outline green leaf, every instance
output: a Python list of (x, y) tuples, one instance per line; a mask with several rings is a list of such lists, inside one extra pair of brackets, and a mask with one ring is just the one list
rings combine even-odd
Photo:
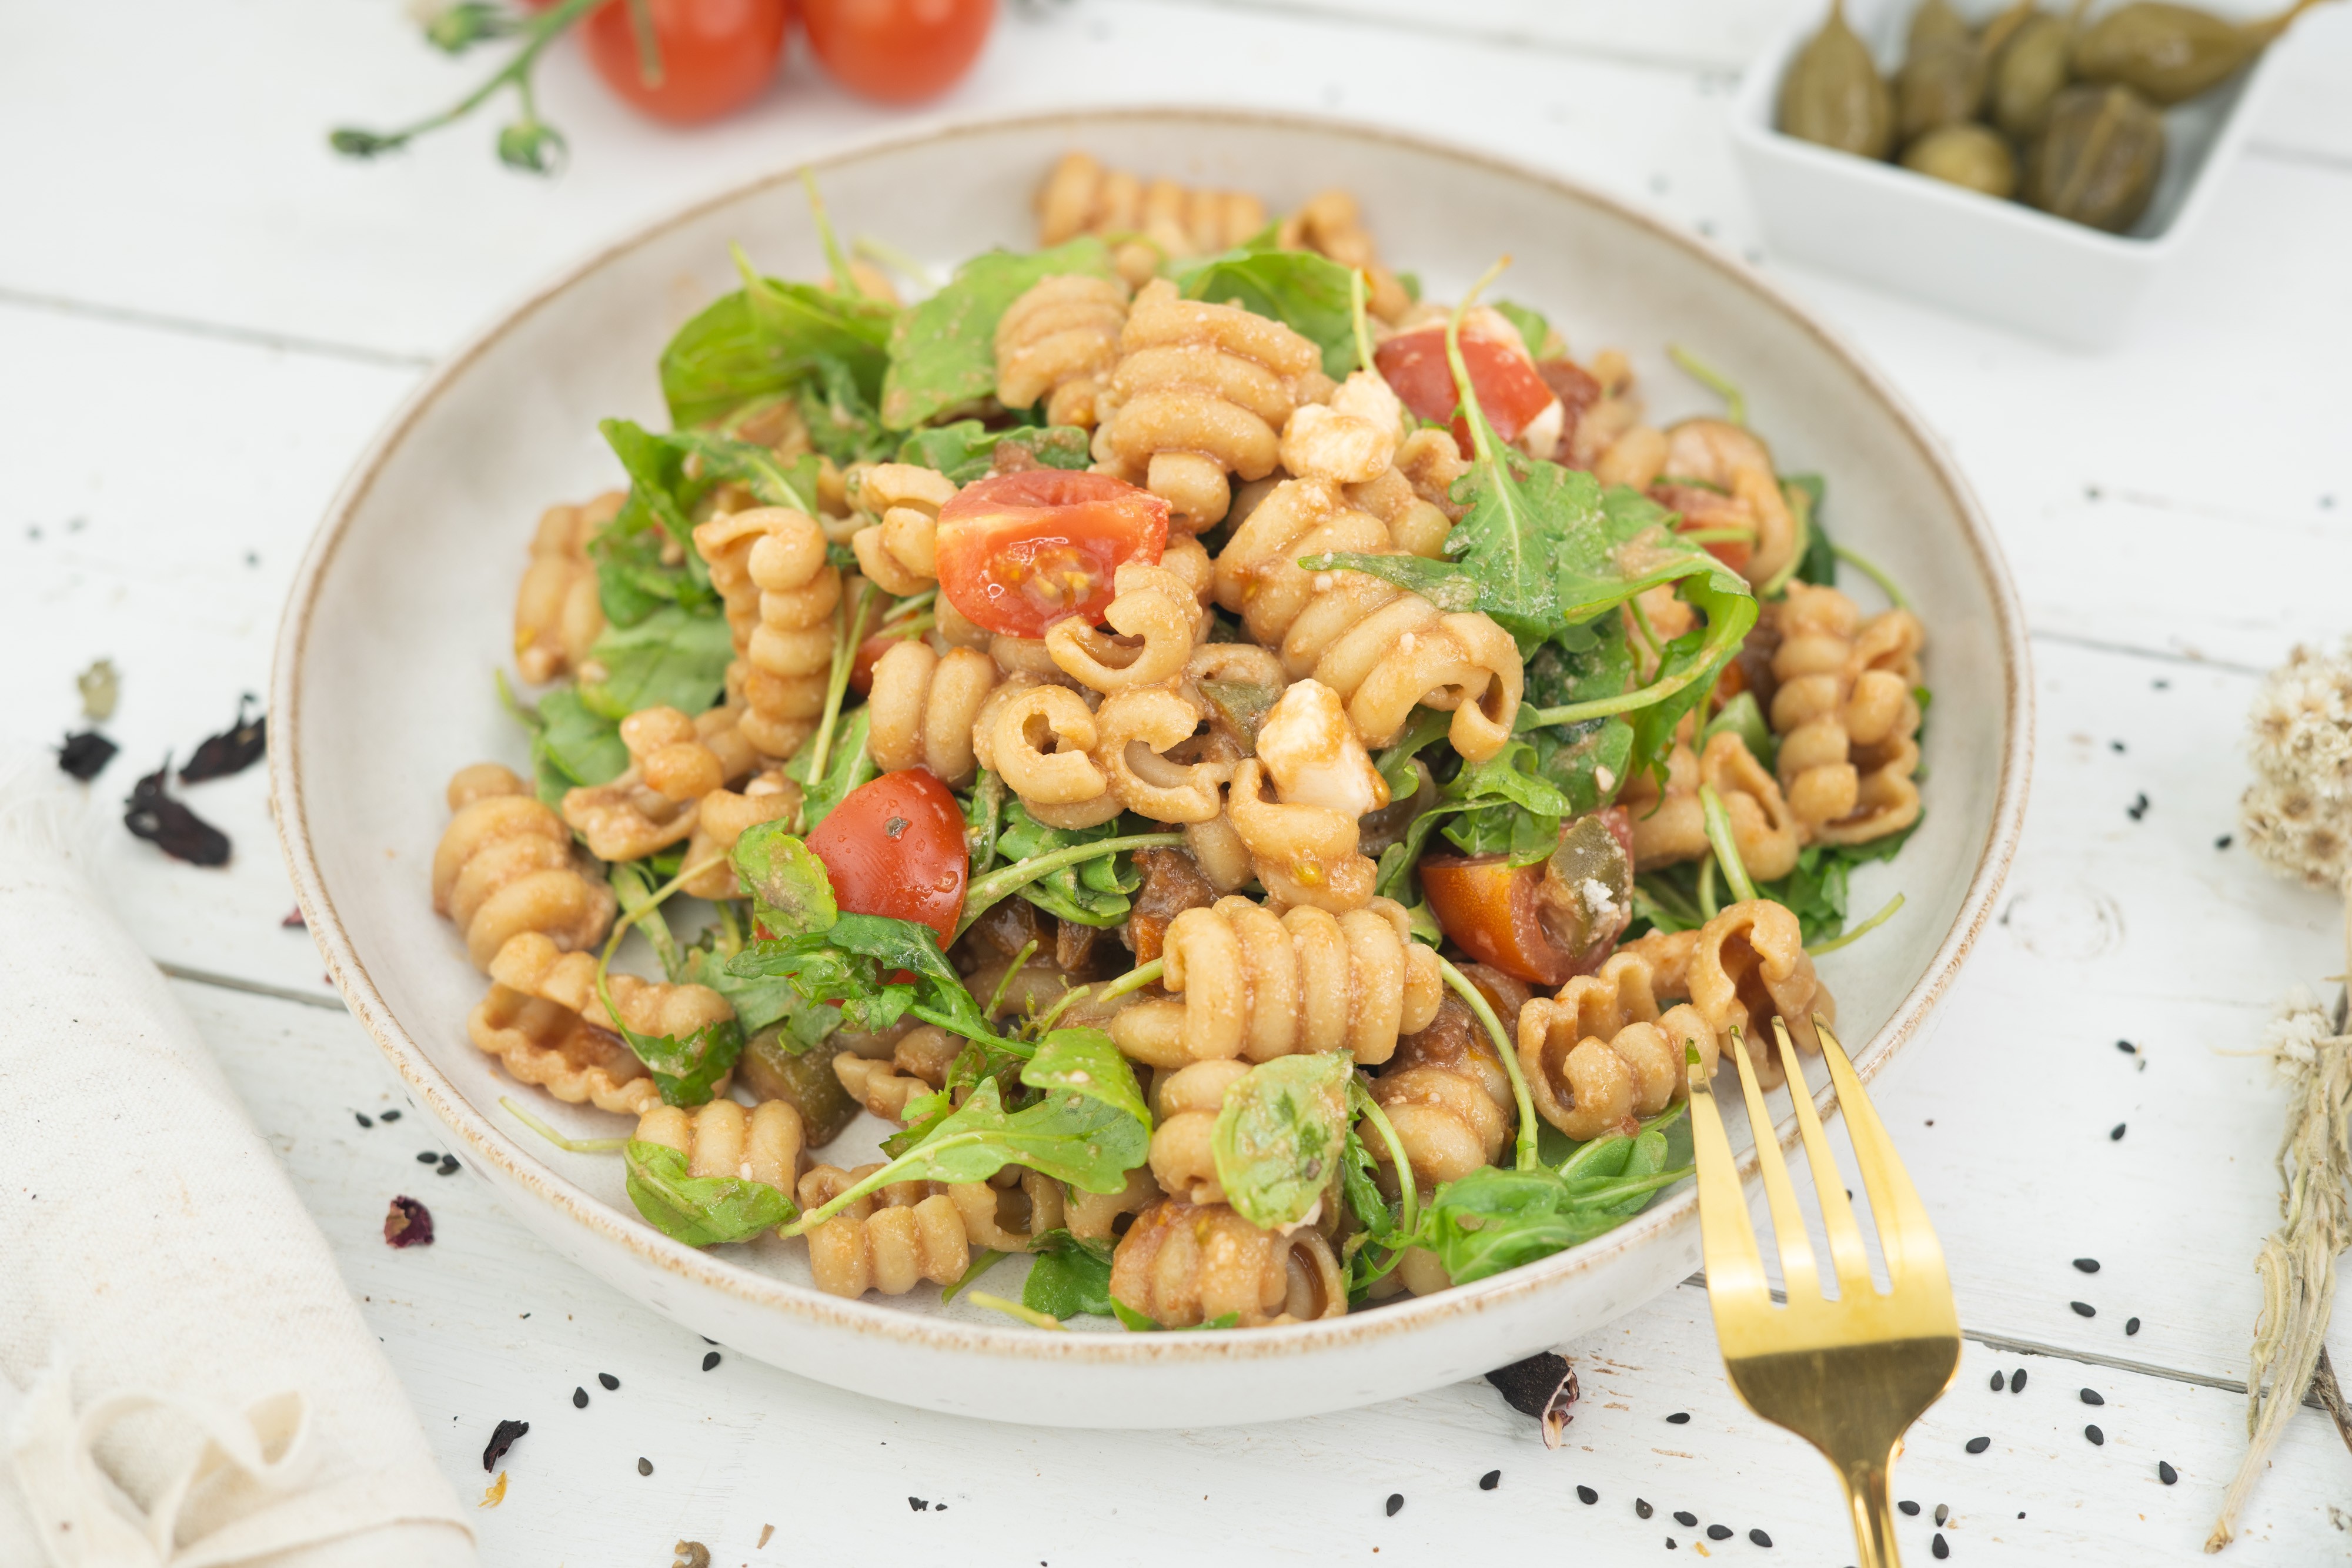
[(1211, 1140), (1219, 1180), (1234, 1212), (1263, 1229), (1283, 1228), (1299, 1223), (1315, 1207), (1342, 1156), (1348, 1125), (1346, 1088), (1353, 1065), (1344, 1051), (1283, 1056), (1255, 1066), (1228, 1089)]
[(807, 773), (815, 753), (805, 744), (783, 769), (785, 776), (801, 784), (804, 789), (802, 817), (807, 828), (814, 831), (848, 794), (877, 776), (877, 769), (866, 746), (871, 710), (862, 705), (843, 717), (834, 737), (824, 778), (812, 781)]
[(1455, 1284), (1473, 1282), (1574, 1247), (1607, 1232), (1647, 1203), (1655, 1191), (1687, 1175), (1687, 1168), (1572, 1183), (1547, 1166), (1524, 1171), (1488, 1167), (1440, 1186), (1424, 1210), (1418, 1242), (1435, 1253)]
[(1556, 595), (1566, 622), (1585, 624), (1651, 588), (1696, 577), (1717, 577), (1737, 591), (1746, 593), (1746, 584), (1701, 546), (1683, 540), (1675, 530), (1676, 515), (1643, 494), (1622, 486), (1599, 493), (1599, 511), (1591, 525), (1570, 536), (1557, 559)]
[(1684, 715), (1701, 704), (1725, 665), (1738, 654), (1744, 638), (1756, 622), (1759, 610), (1746, 583), (1726, 569), (1714, 568), (1683, 579), (1677, 595), (1700, 612), (1705, 622), (1666, 644), (1654, 687), (1680, 682), (1656, 701), (1628, 715), (1633, 729), (1633, 767), (1650, 770), (1663, 783), (1675, 731)]
[(564, 687), (549, 692), (537, 705), (541, 726), (532, 741), (533, 762), (541, 800), (560, 810), (562, 795), (573, 787), (593, 787), (609, 782), (627, 769), (632, 761), (614, 722), (591, 709), (575, 688)]
[(1006, 1113), (995, 1078), (984, 1078), (961, 1108), (940, 1122), (929, 1138), (878, 1173), (882, 1185), (909, 1180), (983, 1181), (1008, 1165), (1020, 1165), (1092, 1193), (1109, 1194), (1124, 1190), (1127, 1172), (1145, 1163), (1150, 1136), (1141, 1124), (1125, 1113), (1078, 1092), (1056, 1092), (1023, 1111)]
[[(842, 913), (828, 928), (791, 937), (751, 942), (728, 963), (731, 973), (744, 978), (790, 977), (800, 994), (813, 1001), (843, 1003), (845, 1022), (852, 1028), (867, 1033), (889, 1027), (911, 1009), (919, 1018), (966, 1037), (997, 1045), (1003, 1043), (940, 952), (936, 935), (928, 925), (881, 916)], [(892, 978), (903, 971), (914, 977), (911, 984)]]
[[(1114, 926), (1127, 917), (1131, 904), (1129, 896), (1140, 886), (1140, 873), (1132, 868), (1131, 856), (1123, 852), (1087, 860), (1060, 868), (1018, 888), (1019, 894), (1058, 918), (1097, 928)], [(1118, 818), (1084, 830), (1052, 829), (1035, 821), (1016, 798), (1008, 800), (994, 848), (1007, 863), (1032, 860), (1058, 850), (1122, 836)]]
[(1024, 1306), (1059, 1319), (1080, 1315), (1108, 1316), (1115, 1312), (1109, 1291), (1112, 1255), (1110, 1248), (1079, 1239), (1066, 1229), (1055, 1229), (1033, 1238), (1030, 1249), (1034, 1259), (1021, 1298)]
[(1752, 691), (1741, 691), (1721, 707), (1714, 717), (1707, 721), (1699, 737), (1698, 747), (1702, 750), (1716, 734), (1727, 732), (1738, 737), (1751, 755), (1769, 771), (1774, 765), (1778, 743)]
[(882, 423), (890, 430), (904, 432), (994, 394), (996, 383), (994, 336), (999, 319), (1018, 297), (1046, 276), (1081, 274), (1108, 278), (1113, 276), (1108, 249), (1099, 238), (1082, 236), (1059, 246), (1032, 254), (990, 251), (964, 262), (951, 281), (929, 298), (900, 313), (889, 334), (887, 371), (878, 393)]
[(797, 388), (796, 401), (813, 448), (841, 466), (890, 457), (898, 444), (897, 437), (885, 428), (853, 369), (836, 357), (825, 356), (817, 359), (810, 375)]
[(698, 946), (684, 949), (678, 969), (671, 977), (677, 982), (701, 985), (718, 992), (730, 1005), (747, 1039), (782, 1021), (795, 1050), (803, 1051), (815, 1047), (840, 1024), (839, 1009), (802, 998), (787, 979), (779, 977), (746, 978), (730, 972), (726, 958), (709, 947)]
[(898, 313), (893, 307), (809, 285), (751, 277), (744, 288), (722, 297), (687, 323), (667, 346), (660, 359), (661, 388), (674, 424), (682, 429), (719, 421), (755, 400), (795, 390), (814, 372), (819, 361), (829, 357), (853, 371), (870, 398), (878, 392), (893, 319)]
[(791, 1198), (779, 1189), (747, 1178), (690, 1176), (685, 1155), (666, 1145), (632, 1138), (625, 1150), (627, 1193), (640, 1214), (664, 1234), (695, 1248), (744, 1241), (793, 1218), (797, 1211)]
[(968, 419), (950, 424), (919, 431), (906, 438), (898, 450), (897, 461), (933, 468), (960, 486), (992, 474), (999, 449), (1009, 445), (1025, 455), (1034, 465), (1080, 471), (1092, 465), (1088, 432), (1076, 427), (1032, 427), (991, 431), (979, 419)]
[(1543, 315), (1530, 308), (1508, 301), (1494, 301), (1493, 308), (1509, 321), (1518, 332), (1530, 356), (1541, 360), (1551, 331), (1549, 322)]
[(1074, 1092), (1097, 1100), (1136, 1119), (1149, 1134), (1154, 1124), (1132, 1070), (1108, 1033), (1097, 1029), (1076, 1027), (1053, 1030), (1041, 1040), (1034, 1056), (1019, 1069), (1020, 1082), (1039, 1091)]
[(1171, 275), (1184, 298), (1237, 305), (1253, 313), (1284, 322), (1317, 344), (1322, 352), (1324, 373), (1338, 381), (1358, 368), (1351, 300), (1351, 276), (1349, 268), (1311, 251), (1244, 247), (1180, 265)]
[(1414, 756), (1447, 735), (1452, 716), (1447, 712), (1417, 705), (1396, 739), (1378, 755), (1375, 765), (1388, 786), (1391, 801), (1402, 802), (1411, 799), (1419, 789), (1419, 778), (1412, 764)]
[(1348, 1130), (1342, 1162), (1343, 1194), (1360, 1228), (1376, 1239), (1385, 1239), (1396, 1230), (1396, 1219), (1386, 1199), (1381, 1195), (1374, 1175), (1376, 1166), (1372, 1153), (1353, 1124)]
[(1808, 548), (1795, 572), (1798, 579), (1814, 586), (1835, 587), (1837, 562), (1833, 545), (1822, 526), (1822, 512), (1826, 485), (1822, 476), (1807, 474), (1784, 476), (1783, 485), (1804, 492), (1811, 501)]
[(1139, 1333), (1220, 1331), (1236, 1327), (1238, 1321), (1238, 1312), (1229, 1312), (1185, 1328), (1168, 1330), (1147, 1315), (1113, 1298), (1111, 1303), (1113, 1312), (1127, 1330)]
[(839, 913), (827, 870), (822, 861), (780, 820), (751, 825), (739, 838), (730, 856), (740, 881), (754, 900), (756, 919), (772, 938), (791, 939), (832, 929)]
[(1466, 612), (1482, 608), (1479, 579), (1470, 568), (1460, 562), (1399, 554), (1373, 555), (1348, 552), (1326, 552), (1300, 558), (1296, 564), (1307, 571), (1354, 570), (1372, 576), (1421, 595), (1444, 612)]
[(712, 1022), (681, 1040), (673, 1036), (647, 1036), (631, 1029), (614, 1013), (624, 1038), (648, 1070), (667, 1105), (695, 1106), (708, 1103), (740, 1057), (744, 1042), (744, 1030), (739, 1020), (731, 1018)]
[(590, 656), (606, 671), (606, 679), (580, 686), (580, 698), (591, 710), (616, 722), (646, 707), (670, 706), (692, 717), (713, 706), (723, 694), (726, 669), (733, 657), (731, 632), (718, 608), (695, 612), (675, 603), (656, 610), (632, 626), (607, 625), (593, 643)]

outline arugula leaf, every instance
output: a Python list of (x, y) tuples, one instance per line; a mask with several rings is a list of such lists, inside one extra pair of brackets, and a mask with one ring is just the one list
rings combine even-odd
[(631, 626), (606, 625), (592, 647), (591, 657), (606, 670), (605, 680), (580, 686), (580, 698), (591, 710), (616, 722), (643, 708), (667, 706), (692, 717), (713, 706), (723, 694), (726, 670), (733, 656), (731, 633), (724, 616), (714, 610), (702, 613), (674, 603), (656, 610)]
[(1720, 579), (1727, 591), (1747, 592), (1746, 583), (1701, 546), (1683, 540), (1675, 530), (1675, 515), (1645, 495), (1621, 486), (1599, 493), (1599, 510), (1594, 526), (1580, 529), (1569, 538), (1558, 560), (1557, 594), (1563, 616), (1570, 623), (1586, 623), (1654, 587), (1699, 577)]
[(1316, 343), (1322, 352), (1324, 373), (1339, 381), (1359, 367), (1353, 327), (1350, 269), (1314, 252), (1246, 246), (1181, 264), (1171, 275), (1184, 298), (1238, 305), (1255, 314), (1282, 321)]
[[(1584, 1243), (1615, 1228), (1649, 1201), (1654, 1192), (1688, 1174), (1688, 1167), (1638, 1169), (1630, 1155), (1618, 1172), (1573, 1181), (1543, 1166), (1525, 1171), (1487, 1167), (1440, 1186), (1424, 1210), (1417, 1242), (1435, 1253), (1455, 1284), (1469, 1283)], [(1664, 1139), (1660, 1135), (1654, 1148), (1663, 1156)], [(1639, 1140), (1618, 1139), (1630, 1147)]]
[(790, 1221), (797, 1212), (792, 1199), (779, 1189), (747, 1178), (690, 1176), (686, 1155), (667, 1145), (632, 1138), (625, 1146), (626, 1191), (642, 1217), (670, 1238), (696, 1247), (746, 1241), (768, 1229)]
[(1356, 1125), (1349, 1124), (1342, 1156), (1342, 1193), (1360, 1229), (1376, 1240), (1385, 1240), (1396, 1231), (1396, 1220), (1388, 1203), (1380, 1191), (1374, 1176), (1375, 1159)]
[(788, 939), (831, 930), (840, 915), (826, 867), (803, 840), (790, 833), (788, 821), (772, 821), (744, 830), (730, 855), (740, 882), (753, 898), (755, 919), (772, 939)]
[(1190, 1332), (1220, 1331), (1235, 1327), (1238, 1322), (1238, 1312), (1228, 1312), (1198, 1324), (1176, 1329), (1167, 1329), (1147, 1315), (1113, 1298), (1111, 1301), (1112, 1311), (1123, 1326), (1131, 1332), (1144, 1333), (1158, 1332)]
[(731, 1018), (709, 1023), (681, 1040), (673, 1036), (646, 1036), (630, 1029), (615, 1013), (614, 1019), (632, 1050), (646, 1066), (667, 1105), (695, 1106), (709, 1102), (719, 1083), (732, 1070), (740, 1054), (745, 1036), (740, 1020)]
[[(1130, 905), (1129, 895), (1139, 887), (1142, 874), (1133, 868), (1131, 855), (1121, 853), (1097, 857), (1062, 867), (1016, 889), (1020, 895), (1060, 919), (1095, 927), (1112, 927), (1127, 917)], [(1005, 803), (1003, 821), (995, 841), (996, 852), (1008, 863), (1033, 860), (1055, 851), (1122, 836), (1118, 818), (1084, 830), (1052, 829), (1035, 821), (1015, 797)]]
[(841, 466), (888, 458), (899, 443), (884, 426), (850, 366), (832, 356), (820, 356), (797, 390), (796, 401), (813, 448)]
[(1543, 315), (1530, 308), (1508, 301), (1494, 301), (1493, 308), (1508, 321), (1518, 332), (1530, 356), (1541, 360), (1551, 333), (1549, 324)]
[(1066, 1229), (1055, 1229), (1033, 1238), (1030, 1249), (1034, 1259), (1023, 1291), (1023, 1305), (1062, 1320), (1077, 1315), (1111, 1316), (1114, 1311), (1109, 1291), (1112, 1253), (1109, 1248), (1077, 1239)]
[(1389, 789), (1391, 801), (1409, 800), (1419, 789), (1419, 778), (1412, 764), (1414, 756), (1447, 735), (1452, 715), (1447, 712), (1417, 705), (1395, 740), (1375, 758), (1376, 767)]
[(1835, 587), (1837, 564), (1834, 549), (1822, 524), (1822, 510), (1826, 485), (1822, 476), (1810, 474), (1784, 476), (1783, 486), (1802, 492), (1810, 502), (1808, 548), (1794, 574), (1800, 580), (1815, 586)]
[(979, 770), (968, 798), (961, 801), (966, 824), (969, 862), (968, 878), (978, 878), (992, 869), (997, 859), (997, 842), (1002, 815), (1008, 793), (1000, 777), (984, 768)]
[(916, 432), (900, 444), (896, 461), (933, 468), (960, 486), (987, 476), (994, 469), (997, 450), (1008, 444), (1025, 454), (1034, 465), (1068, 470), (1087, 469), (1092, 463), (1088, 433), (1076, 427), (1032, 427), (991, 431), (979, 419), (970, 419)]
[(629, 495), (619, 513), (592, 541), (589, 553), (598, 567), (600, 597), (609, 622), (630, 627), (669, 604), (717, 617), (721, 608), (691, 537), (696, 509), (710, 491), (724, 482), (742, 485), (763, 503), (808, 511), (813, 504), (813, 459), (789, 465), (768, 448), (719, 434), (689, 430), (656, 434), (628, 420), (604, 421), (599, 428), (632, 481)]
[(605, 784), (627, 770), (632, 759), (619, 737), (616, 723), (590, 708), (575, 687), (562, 687), (548, 693), (536, 706), (540, 722), (532, 741), (533, 764), (540, 799), (560, 810), (563, 795), (572, 788)]
[(895, 308), (857, 296), (752, 275), (746, 267), (745, 287), (713, 302), (685, 325), (664, 350), (660, 361), (661, 388), (674, 424), (682, 429), (719, 421), (758, 398), (797, 390), (813, 373), (821, 359), (832, 359), (848, 369), (870, 400), (879, 390)]
[(889, 335), (887, 370), (878, 392), (882, 423), (890, 430), (906, 431), (994, 394), (996, 384), (994, 335), (999, 319), (1018, 297), (1048, 275), (1081, 274), (1108, 278), (1113, 276), (1108, 248), (1100, 238), (1083, 236), (1050, 249), (1026, 254), (998, 250), (974, 256), (961, 267), (953, 279), (929, 298), (898, 314)]
[(1723, 706), (1713, 718), (1707, 721), (1697, 740), (1700, 750), (1720, 731), (1738, 735), (1749, 752), (1768, 771), (1774, 767), (1778, 743), (1752, 691), (1742, 691)]
[(1108, 1194), (1124, 1190), (1127, 1173), (1145, 1162), (1150, 1137), (1141, 1124), (1125, 1113), (1078, 1092), (1056, 1093), (1022, 1111), (1006, 1113), (995, 1078), (983, 1078), (962, 1106), (943, 1120), (926, 1141), (857, 1185), (867, 1188), (908, 1180), (983, 1181), (1009, 1164), (1023, 1166), (1093, 1193)]
[[(842, 913), (829, 927), (792, 937), (751, 942), (727, 964), (730, 973), (743, 978), (789, 977), (800, 995), (813, 1001), (841, 1003), (848, 1027), (868, 1033), (887, 1028), (908, 1011), (951, 1032), (999, 1046), (1004, 1044), (940, 952), (936, 935), (928, 925), (881, 916)], [(903, 971), (912, 976), (912, 984), (892, 978)]]
[(708, 946), (698, 946), (685, 948), (673, 981), (702, 985), (718, 992), (730, 1005), (747, 1039), (782, 1021), (796, 1050), (811, 1050), (840, 1025), (840, 1009), (801, 998), (786, 978), (744, 978), (730, 972), (725, 957)]
[(1667, 643), (1651, 691), (1664, 691), (1657, 700), (1632, 712), (1633, 767), (1650, 771), (1663, 784), (1675, 731), (1684, 715), (1701, 704), (1725, 665), (1734, 658), (1759, 615), (1759, 606), (1744, 581), (1727, 569), (1713, 566), (1703, 574), (1684, 578), (1678, 594), (1705, 616), (1705, 623)]
[(812, 781), (807, 771), (815, 756), (805, 745), (783, 768), (784, 775), (803, 786), (802, 820), (813, 831), (850, 792), (877, 776), (877, 768), (867, 750), (866, 738), (870, 724), (870, 709), (861, 706), (844, 716), (836, 731), (824, 777)]
[(1219, 1180), (1234, 1212), (1264, 1229), (1285, 1228), (1303, 1221), (1320, 1199), (1342, 1155), (1348, 1128), (1346, 1087), (1354, 1068), (1345, 1052), (1322, 1052), (1278, 1057), (1253, 1068), (1228, 1089), (1213, 1133), (1212, 1145)]
[(1094, 1028), (1072, 1027), (1050, 1030), (1039, 1043), (1034, 1055), (1019, 1071), (1021, 1083), (1046, 1092), (1067, 1092), (1092, 1098), (1137, 1120), (1149, 1134), (1154, 1124), (1132, 1070), (1108, 1033)]
[(1529, 738), (1516, 736), (1493, 758), (1464, 768), (1446, 791), (1465, 800), (1493, 802), (1467, 810), (1444, 831), (1465, 853), (1509, 852), (1540, 859), (1557, 846), (1560, 821), (1574, 813), (1574, 802), (1552, 783), (1521, 764), (1537, 760), (1537, 748)]

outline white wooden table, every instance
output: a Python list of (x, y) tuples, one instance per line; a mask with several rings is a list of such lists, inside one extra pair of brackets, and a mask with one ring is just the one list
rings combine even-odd
[[(2126, 350), (2079, 358), (1774, 263), (1734, 176), (1720, 120), (1737, 69), (1783, 10), (1754, 0), (1063, 1), (1011, 12), (971, 80), (910, 120), (851, 101), (799, 61), (755, 111), (692, 137), (653, 129), (613, 105), (567, 49), (542, 72), (545, 110), (572, 138), (573, 169), (544, 183), (495, 167), (485, 122), (372, 167), (329, 156), (328, 124), (395, 122), (472, 79), (421, 46), (395, 0), (14, 5), (0, 62), (0, 738), (49, 744), (78, 719), (73, 673), (110, 655), (124, 683), (104, 800), (263, 688), (282, 587), (341, 469), (427, 364), (510, 297), (602, 239), (695, 194), (887, 128), (1043, 106), (1204, 99), (1328, 110), (1491, 147), (1635, 196), (1776, 274), (1876, 355), (1960, 455), (2000, 530), (2035, 632), (2040, 727), (2031, 823), (2002, 906), (1927, 1040), (1883, 1079), (1878, 1099), (1942, 1230), (1970, 1336), (1958, 1387), (1923, 1421), (1897, 1473), (1905, 1550), (1925, 1563), (1939, 1504), (1954, 1562), (2191, 1562), (2239, 1450), (2254, 1249), (2273, 1218), (2279, 1097), (2246, 1049), (2283, 989), (2342, 969), (2336, 914), (2228, 849), (2252, 681), (2294, 643), (2352, 630), (2340, 584), (2352, 580), (2352, 293), (2343, 287), (2352, 240), (2352, 11), (2307, 17), (2251, 151)], [(480, 1489), (479, 1450), (499, 1417), (530, 1419), (503, 1505), (476, 1516), (488, 1563), (656, 1565), (688, 1538), (729, 1565), (939, 1559), (1003, 1564), (1273, 1559), (1496, 1562), (1529, 1550), (1618, 1563), (1679, 1548), (1754, 1557), (1753, 1528), (1792, 1562), (1850, 1559), (1828, 1472), (1795, 1440), (1747, 1416), (1724, 1386), (1700, 1290), (1688, 1287), (1571, 1346), (1585, 1388), (1566, 1450), (1550, 1454), (1483, 1383), (1283, 1427), (1067, 1436), (935, 1416), (851, 1397), (708, 1348), (539, 1248), (466, 1174), (442, 1177), (415, 1161), (440, 1145), (422, 1113), (362, 1127), (402, 1101), (297, 930), (257, 770), (192, 795), (238, 846), (225, 873), (179, 866), (113, 831), (99, 860), (122, 915), (178, 989), (295, 1176), (461, 1493)], [(2352, 1556), (2352, 1458), (2316, 1410), (2302, 1411), (2245, 1518), (2238, 1561), (2302, 1564)], [(379, 1226), (396, 1190), (431, 1204), (436, 1245), (393, 1252)], [(1989, 1391), (1991, 1372), (2030, 1369), (2023, 1395)]]

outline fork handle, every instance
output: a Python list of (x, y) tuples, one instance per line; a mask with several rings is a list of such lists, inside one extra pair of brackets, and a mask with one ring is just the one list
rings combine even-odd
[(1884, 1459), (1862, 1462), (1841, 1470), (1841, 1479), (1844, 1489), (1856, 1541), (1857, 1556), (1855, 1568), (1899, 1568), (1889, 1490), (1891, 1453)]

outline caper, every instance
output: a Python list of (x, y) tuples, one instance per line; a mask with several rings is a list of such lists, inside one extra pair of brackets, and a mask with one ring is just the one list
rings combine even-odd
[(2111, 232), (2122, 233), (2140, 217), (2152, 195), (2166, 153), (2161, 112), (2130, 88), (2119, 85), (2077, 84), (2056, 95), (2047, 122), (2027, 162), (2024, 195), (2029, 204), (2055, 215)]
[(1998, 132), (1978, 123), (1942, 126), (1912, 142), (1900, 159), (1904, 166), (1916, 172), (2003, 200), (2015, 193), (2018, 164), (2008, 142)]
[(1842, 0), (1834, 0), (1821, 29), (1793, 57), (1781, 82), (1778, 106), (1778, 128), (1793, 137), (1874, 159), (1886, 159), (1894, 144), (1894, 113), (1891, 97), (1865, 47), (1843, 19)]
[(1937, 127), (1968, 121), (1975, 117), (1983, 99), (1987, 73), (1983, 50), (1967, 25), (1945, 0), (1927, 0), (1913, 14), (1905, 59), (1897, 74), (1895, 89), (1899, 137), (1906, 144)]
[(2005, 135), (2027, 142), (2040, 131), (2051, 101), (2067, 83), (2074, 29), (2055, 15), (2037, 14), (2021, 24), (1992, 61), (1989, 89), (1988, 117)]
[(2270, 17), (2242, 23), (2193, 7), (2155, 0), (2135, 0), (2105, 16), (2083, 32), (2074, 48), (2074, 73), (2083, 80), (2126, 85), (2158, 105), (2168, 107), (2202, 93), (2231, 76), (2256, 56), (2300, 14), (2319, 0), (2299, 0)]
[(747, 1041), (737, 1066), (742, 1081), (761, 1100), (776, 1099), (790, 1103), (802, 1114), (807, 1147), (819, 1147), (831, 1141), (857, 1115), (860, 1107), (845, 1090), (832, 1067), (836, 1047), (829, 1040), (803, 1051), (776, 1026), (757, 1032)]

